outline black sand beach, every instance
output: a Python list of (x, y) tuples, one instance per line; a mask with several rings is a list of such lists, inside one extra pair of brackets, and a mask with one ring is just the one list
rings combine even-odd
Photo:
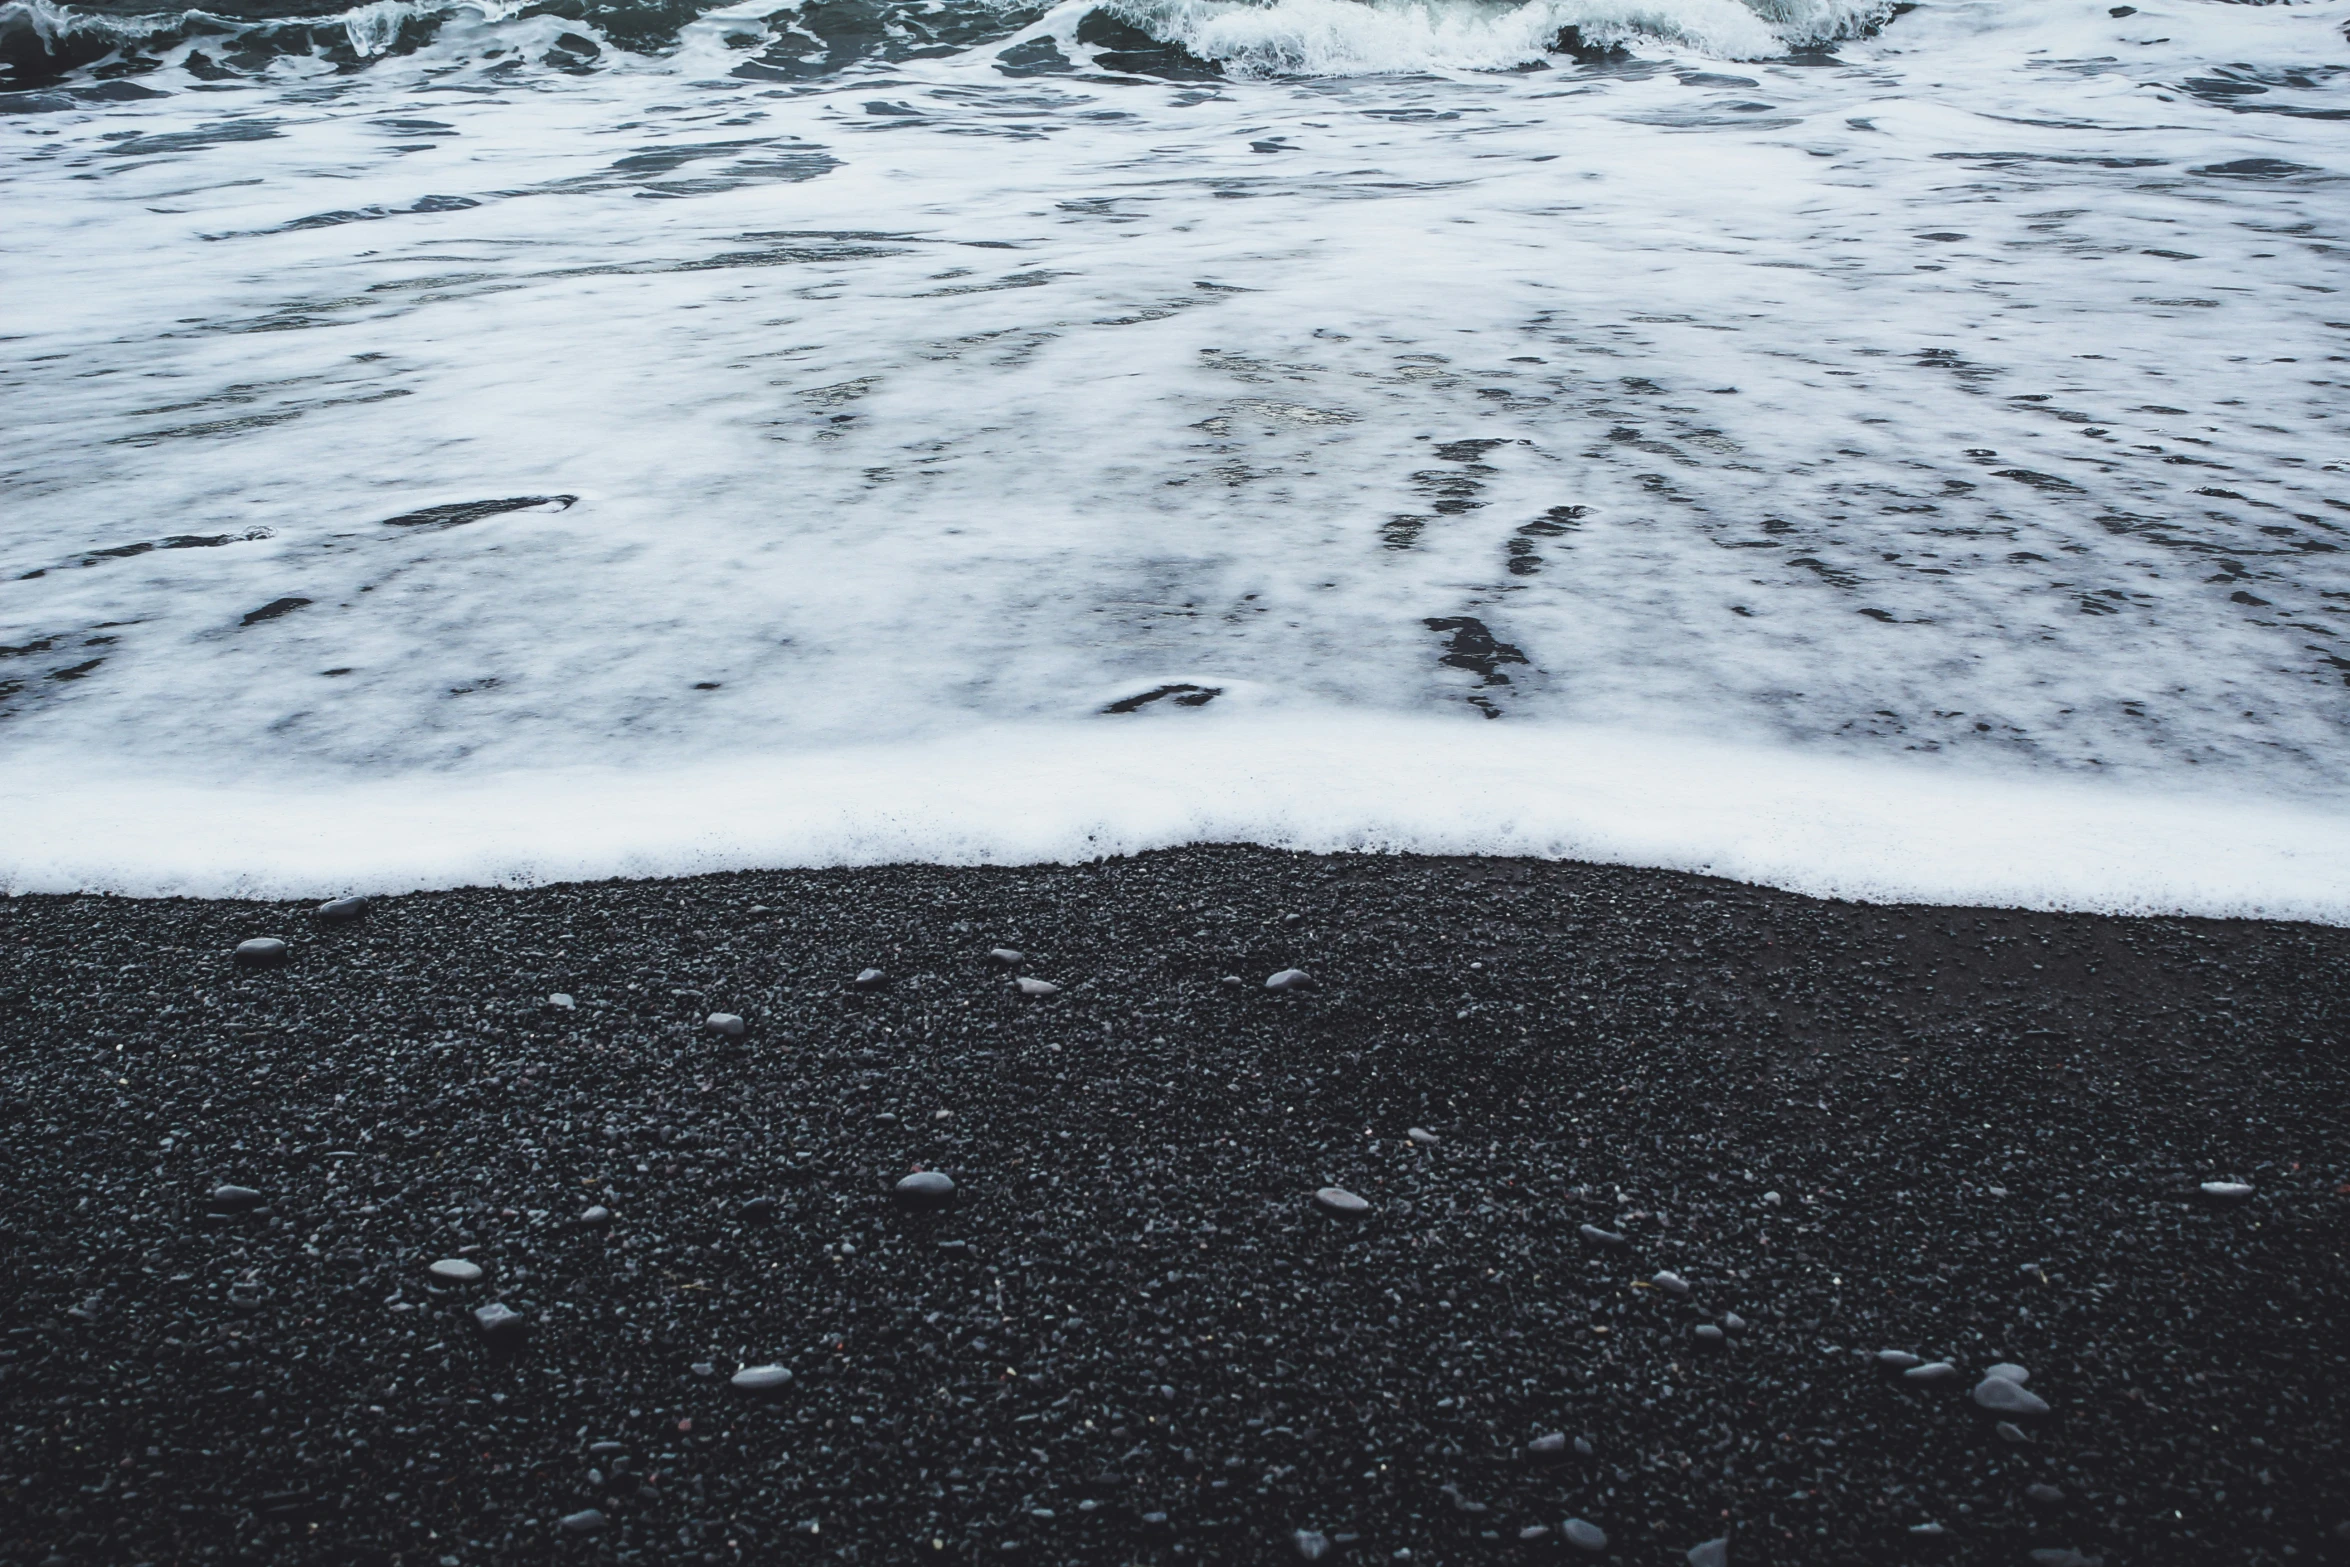
[[(2350, 1555), (2345, 1222), (2350, 1216), (2350, 932), (2304, 925), (1837, 905), (1688, 875), (1524, 861), (1309, 856), (1209, 846), (1090, 866), (771, 873), (390, 897), (344, 925), (292, 904), (27, 896), (0, 903), (1, 1562), (15, 1563), (1006, 1562), (1681, 1560), (1725, 1535), (1732, 1563), (2326, 1561)], [(918, 1167), (952, 1176), (951, 1210), (910, 1211), (892, 1185)], [(238, 968), (230, 950), (255, 935), (290, 943), (283, 966)], [(1939, 1382), (1880, 1367), (1886, 1348), (1955, 1368)], [(2028, 1399), (1987, 1384), (2002, 1361), (2029, 1369)], [(1334, 1184), (1369, 1204), (1351, 1220), (1316, 1206)], [(526, 1326), (485, 1335), (475, 1310), (496, 1301)], [(731, 1374), (769, 1364), (791, 1380), (745, 1393)], [(213, 1211), (224, 1183), (257, 1192), (246, 1211)], [(1313, 988), (1266, 990), (1290, 966)]]

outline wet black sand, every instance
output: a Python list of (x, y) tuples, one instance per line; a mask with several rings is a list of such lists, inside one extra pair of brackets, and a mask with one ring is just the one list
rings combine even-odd
[[(1583, 1559), (1558, 1531), (1570, 1515), (1605, 1528), (1609, 1560), (1661, 1563), (1727, 1533), (1734, 1563), (2029, 1562), (2035, 1548), (2122, 1563), (2326, 1561), (2347, 1553), (2350, 932), (2308, 926), (1845, 906), (1675, 874), (1513, 861), (1339, 858), (1200, 847), (1090, 867), (782, 873), (396, 897), (340, 928), (289, 905), (23, 896), (0, 904), (1, 1562), (206, 1563), (1296, 1561), (1303, 1528), (1345, 1563)], [(1985, 1365), (2019, 1361), (2052, 1410), (2004, 1438), (1968, 1398)], [(916, 1166), (951, 1172), (962, 1201), (931, 1218), (893, 1208), (890, 1183)], [(1905, 1385), (1863, 1356), (1885, 1346), (1957, 1363), (1946, 1385)], [(530, 1320), (511, 1353), (484, 1343), (470, 1313), (494, 1298)], [(264, 933), (293, 943), (284, 968), (236, 970), (230, 947)], [(795, 1373), (778, 1396), (737, 1394), (727, 1374), (773, 1361)], [(437, 1286), (426, 1265), (464, 1253), (487, 1270), (479, 1284)], [(1021, 1000), (995, 945), (1064, 991)], [(1357, 1223), (1315, 1210), (1327, 1182), (1369, 1199)], [(258, 1212), (209, 1215), (220, 1182), (259, 1189)], [(1692, 1332), (1733, 1312), (1749, 1325), (1711, 1349)], [(1319, 986), (1269, 995), (1264, 978), (1295, 964)], [(1591, 1453), (1529, 1454), (1544, 1433), (1587, 1438)], [(750, 1020), (741, 1042), (698, 1026), (714, 1010)], [(2198, 1192), (2219, 1176), (2256, 1188), (2233, 1204)]]

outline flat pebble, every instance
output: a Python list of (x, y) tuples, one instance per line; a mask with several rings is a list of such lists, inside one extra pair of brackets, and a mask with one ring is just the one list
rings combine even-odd
[(1315, 982), (1311, 976), (1303, 970), (1292, 968), (1276, 972), (1265, 981), (1264, 989), (1279, 992), (1312, 988)]
[(899, 1204), (910, 1209), (935, 1210), (952, 1206), (958, 1190), (952, 1178), (940, 1171), (921, 1171), (906, 1176), (896, 1183), (893, 1194)]
[(586, 1209), (580, 1216), (579, 1222), (585, 1227), (600, 1227), (611, 1223), (614, 1216), (612, 1210), (602, 1205), (593, 1205)]
[(760, 1393), (771, 1392), (781, 1388), (792, 1380), (792, 1372), (779, 1365), (770, 1364), (740, 1369), (731, 1376), (730, 1384), (738, 1390)]
[(1949, 1362), (1935, 1361), (1911, 1367), (1902, 1372), (1903, 1377), (1909, 1381), (1928, 1384), (1945, 1382), (1956, 1378), (1958, 1374), (1957, 1368)]
[(1297, 1555), (1305, 1561), (1319, 1561), (1329, 1554), (1332, 1545), (1329, 1539), (1322, 1532), (1306, 1529), (1299, 1529), (1293, 1533), (1293, 1542)]
[(1700, 1343), (1717, 1347), (1726, 1344), (1726, 1335), (1721, 1327), (1709, 1324), (1702, 1324), (1693, 1329), (1693, 1335)]
[(2017, 1383), (2002, 1377), (1985, 1377), (1972, 1391), (1973, 1401), (1981, 1408), (2000, 1414), (2035, 1416), (2048, 1413), (2050, 1405)]
[(1574, 1439), (1573, 1446), (1575, 1452), (1580, 1456), (1587, 1458), (1595, 1456), (1596, 1449), (1593, 1440), (1586, 1436), (1579, 1436)]
[(1608, 1537), (1605, 1531), (1597, 1525), (1579, 1518), (1569, 1518), (1562, 1523), (1560, 1531), (1566, 1541), (1583, 1551), (1595, 1554), (1605, 1552), (1608, 1546)]
[(1425, 1128), (1413, 1127), (1407, 1130), (1406, 1136), (1412, 1143), (1422, 1146), (1436, 1146), (1441, 1140), (1439, 1135)]
[(777, 1199), (771, 1196), (762, 1195), (753, 1197), (742, 1203), (737, 1210), (738, 1219), (750, 1223), (767, 1223), (775, 1217), (779, 1205)]
[(2031, 1374), (2028, 1369), (2018, 1364), (2007, 1362), (2000, 1362), (1989, 1366), (1984, 1373), (1986, 1377), (2006, 1379), (2020, 1385), (2028, 1383)]
[(1530, 1457), (1545, 1459), (1562, 1457), (1567, 1449), (1568, 1439), (1564, 1433), (1546, 1433), (1532, 1439), (1527, 1445), (1527, 1452)]
[(879, 968), (867, 968), (857, 974), (852, 982), (856, 988), (869, 989), (879, 987), (886, 982), (887, 975)]
[(1345, 1218), (1359, 1218), (1369, 1213), (1371, 1206), (1365, 1199), (1343, 1188), (1327, 1186), (1314, 1192), (1314, 1200), (1326, 1213)]
[(286, 961), (289, 951), (287, 943), (275, 937), (256, 937), (240, 942), (234, 950), (233, 959), (239, 965), (255, 967), (279, 965)]
[(571, 994), (558, 992), (551, 994), (547, 997), (547, 1004), (559, 1010), (575, 1010), (577, 1005), (575, 998)]
[(2053, 1505), (2066, 1501), (2066, 1493), (2059, 1487), (2043, 1482), (2036, 1482), (2026, 1487), (2024, 1493), (2030, 1500), (2043, 1505)]
[(1748, 1321), (1736, 1313), (1726, 1313), (1722, 1320), (1722, 1326), (1728, 1332), (1734, 1334), (1744, 1333), (1749, 1327)]
[(1022, 977), (1017, 980), (1018, 991), (1023, 995), (1030, 997), (1044, 997), (1058, 994), (1062, 988), (1059, 984), (1039, 978), (1029, 977)]
[(2020, 1427), (2009, 1421), (2001, 1421), (1995, 1425), (1994, 1430), (2002, 1439), (2015, 1444), (2025, 1444), (2031, 1440), (2028, 1434)]
[(1620, 1247), (1626, 1244), (1626, 1237), (1621, 1233), (1608, 1230), (1589, 1223), (1584, 1223), (1578, 1226), (1578, 1232), (1582, 1239), (1591, 1244), (1606, 1247)]
[(261, 1206), (265, 1199), (262, 1193), (257, 1190), (239, 1185), (225, 1184), (212, 1189), (207, 1202), (213, 1211), (227, 1213), (243, 1213)]
[(1940, 1522), (1929, 1521), (1908, 1527), (1908, 1532), (1914, 1535), (1931, 1537), (1945, 1535), (1948, 1531)]
[(369, 900), (363, 896), (351, 896), (331, 900), (321, 904), (314, 910), (314, 917), (325, 923), (346, 923), (363, 917), (369, 909)]
[(463, 1283), (478, 1281), (483, 1275), (482, 1267), (469, 1260), (458, 1258), (443, 1258), (429, 1264), (428, 1272), (438, 1279)]
[(730, 1038), (742, 1038), (747, 1032), (747, 1024), (741, 1016), (729, 1013), (711, 1013), (704, 1021), (705, 1030)]
[(1521, 1541), (1532, 1542), (1544, 1539), (1552, 1532), (1547, 1525), (1531, 1524), (1521, 1528), (1518, 1537)]
[(600, 1532), (605, 1526), (605, 1517), (600, 1510), (590, 1508), (566, 1515), (560, 1521), (560, 1527), (569, 1534), (583, 1535)]
[(500, 1302), (492, 1302), (476, 1309), (473, 1313), (477, 1326), (484, 1336), (494, 1340), (510, 1340), (520, 1335), (527, 1327), (527, 1319), (520, 1313)]
[(2213, 1180), (2201, 1183), (2200, 1189), (2204, 1195), (2222, 1201), (2240, 1201), (2253, 1195), (2254, 1187), (2245, 1183)]
[(1017, 965), (1025, 961), (1025, 954), (1018, 950), (1005, 947), (997, 947), (990, 950), (988, 956), (994, 962), (1008, 966)]
[(1906, 1370), (1921, 1364), (1921, 1357), (1906, 1351), (1887, 1349), (1881, 1349), (1875, 1353), (1876, 1364), (1889, 1370)]
[(1686, 1560), (1690, 1567), (1729, 1567), (1728, 1537), (1719, 1537), (1701, 1543), (1686, 1552)]
[(1685, 1296), (1690, 1293), (1690, 1286), (1687, 1280), (1676, 1272), (1665, 1270), (1659, 1270), (1652, 1277), (1651, 1283), (1675, 1296)]

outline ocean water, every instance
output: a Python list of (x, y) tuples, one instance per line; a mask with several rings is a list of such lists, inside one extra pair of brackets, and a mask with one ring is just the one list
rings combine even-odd
[(2041, 0), (1135, 0), (1131, 3), (383, 0), (342, 12), (281, 0), (175, 13), (9, 0), (0, 23), (0, 886), (296, 892), (781, 863), (1071, 858), (1212, 837), (1301, 845), (1568, 854), (1697, 869), (1840, 895), (2350, 917), (2350, 3)]

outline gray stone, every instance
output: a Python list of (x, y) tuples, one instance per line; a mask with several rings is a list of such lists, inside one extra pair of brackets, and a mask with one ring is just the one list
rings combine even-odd
[(1305, 1561), (1320, 1561), (1331, 1551), (1331, 1541), (1319, 1531), (1300, 1529), (1293, 1533), (1293, 1541), (1297, 1555)]
[(1735, 1313), (1726, 1313), (1722, 1320), (1722, 1325), (1727, 1332), (1734, 1334), (1744, 1333), (1749, 1325), (1746, 1319)]
[(1314, 1197), (1316, 1204), (1325, 1212), (1341, 1218), (1361, 1218), (1369, 1213), (1371, 1206), (1366, 1200), (1351, 1192), (1336, 1186), (1327, 1186), (1316, 1191)]
[(729, 1013), (712, 1013), (705, 1018), (703, 1027), (710, 1032), (730, 1038), (743, 1038), (747, 1032), (747, 1023), (741, 1016)]
[(1937, 1384), (1954, 1379), (1958, 1374), (1957, 1368), (1948, 1362), (1936, 1361), (1908, 1368), (1901, 1375), (1908, 1381), (1924, 1384)]
[(1425, 1128), (1413, 1127), (1407, 1130), (1406, 1136), (1413, 1143), (1420, 1146), (1436, 1146), (1441, 1140), (1439, 1135)]
[(886, 983), (887, 975), (879, 968), (867, 968), (857, 974), (852, 983), (856, 988), (867, 989), (877, 988)]
[(369, 900), (363, 896), (351, 896), (331, 900), (320, 905), (314, 910), (314, 917), (325, 923), (346, 923), (360, 919), (367, 913), (370, 905)]
[(2031, 1438), (2022, 1428), (2009, 1421), (2001, 1421), (1996, 1424), (1994, 1428), (1996, 1434), (2004, 1440), (2014, 1444), (2025, 1444), (2030, 1442)]
[(458, 1258), (443, 1258), (429, 1264), (428, 1272), (438, 1279), (451, 1282), (466, 1283), (478, 1281), (483, 1275), (481, 1267), (469, 1260)]
[(1626, 1237), (1621, 1233), (1608, 1230), (1589, 1223), (1579, 1225), (1578, 1232), (1582, 1239), (1591, 1244), (1610, 1248), (1623, 1247), (1626, 1243)]
[(265, 1200), (264, 1195), (255, 1189), (233, 1184), (224, 1184), (213, 1189), (208, 1198), (210, 1208), (215, 1212), (230, 1213), (248, 1212), (262, 1205)]
[(1533, 1438), (1527, 1445), (1527, 1452), (1530, 1457), (1541, 1459), (1553, 1459), (1563, 1456), (1568, 1446), (1568, 1437), (1563, 1433), (1549, 1433)]
[(1702, 1542), (1685, 1553), (1689, 1567), (1728, 1567), (1729, 1557), (1729, 1542), (1726, 1536)]
[(1270, 991), (1281, 992), (1314, 988), (1315, 980), (1303, 970), (1291, 968), (1276, 972), (1266, 980), (1264, 988)]
[(1525, 1542), (1532, 1542), (1544, 1539), (1552, 1532), (1546, 1525), (1532, 1524), (1521, 1528), (1518, 1537)]
[(2066, 1493), (2059, 1487), (2043, 1482), (2036, 1482), (2026, 1487), (2024, 1493), (2030, 1500), (2043, 1505), (2053, 1505), (2061, 1503), (2066, 1500)]
[(1994, 1363), (1986, 1369), (1985, 1377), (2006, 1379), (2020, 1385), (2028, 1383), (2031, 1374), (2028, 1369), (2020, 1365), (2008, 1362)]
[(1022, 977), (1017, 980), (1018, 991), (1025, 997), (1040, 998), (1058, 994), (1062, 988), (1059, 984), (1039, 978), (1031, 977)]
[(1906, 1351), (1887, 1349), (1881, 1349), (1875, 1353), (1876, 1364), (1888, 1370), (1906, 1370), (1922, 1364), (1919, 1356)]
[(916, 1210), (941, 1210), (951, 1206), (956, 1199), (957, 1189), (952, 1178), (940, 1171), (922, 1171), (908, 1175), (897, 1182), (892, 1193), (901, 1206)]
[(1910, 1526), (1908, 1532), (1914, 1535), (1931, 1537), (1945, 1535), (1948, 1530), (1940, 1523), (1933, 1520)]
[(1669, 1270), (1658, 1270), (1652, 1277), (1651, 1283), (1675, 1296), (1687, 1296), (1691, 1288), (1687, 1280), (1677, 1273)]
[(1726, 1335), (1721, 1327), (1710, 1324), (1702, 1324), (1693, 1329), (1693, 1336), (1702, 1344), (1709, 1347), (1720, 1347), (1726, 1344)]
[(1025, 954), (1018, 950), (1005, 947), (997, 947), (990, 950), (988, 955), (991, 960), (1002, 965), (1013, 966), (1020, 964), (1025, 960)]
[(602, 1205), (593, 1205), (586, 1209), (580, 1216), (579, 1222), (585, 1227), (600, 1227), (610, 1224), (614, 1217), (612, 1210)]
[(1584, 1552), (1595, 1554), (1604, 1553), (1608, 1547), (1608, 1537), (1605, 1531), (1597, 1525), (1578, 1518), (1568, 1518), (1561, 1526), (1560, 1532), (1566, 1541)]
[(2200, 1190), (2206, 1196), (2220, 1201), (2229, 1202), (2241, 1201), (2253, 1195), (2254, 1188), (2246, 1183), (2214, 1180), (2201, 1183)]
[(576, 1009), (577, 1004), (575, 998), (567, 993), (558, 992), (548, 995), (547, 1004), (556, 1009), (569, 1011)]
[(2050, 1412), (2047, 1403), (2017, 1383), (2002, 1377), (1985, 1377), (1974, 1387), (1972, 1395), (1973, 1401), (1983, 1409), (2005, 1415), (2039, 1416)]
[(1581, 1457), (1589, 1458), (1595, 1456), (1595, 1445), (1589, 1436), (1579, 1436), (1574, 1439), (1573, 1445), (1574, 1451)]
[(257, 937), (240, 942), (234, 950), (233, 959), (238, 965), (252, 967), (276, 966), (284, 963), (288, 959), (289, 949), (287, 943), (276, 937)]
[(730, 1382), (735, 1389), (752, 1393), (769, 1393), (780, 1389), (792, 1381), (792, 1374), (786, 1367), (770, 1364), (743, 1368), (731, 1375)]
[(779, 1207), (778, 1200), (774, 1196), (760, 1195), (746, 1200), (737, 1208), (737, 1217), (745, 1223), (769, 1223), (775, 1216)]
[(564, 1516), (560, 1521), (560, 1526), (565, 1532), (577, 1535), (585, 1535), (600, 1532), (605, 1526), (606, 1520), (600, 1510), (590, 1508)]
[(527, 1318), (500, 1302), (492, 1302), (476, 1309), (473, 1314), (478, 1328), (485, 1337), (495, 1341), (509, 1341), (519, 1337), (527, 1328)]

